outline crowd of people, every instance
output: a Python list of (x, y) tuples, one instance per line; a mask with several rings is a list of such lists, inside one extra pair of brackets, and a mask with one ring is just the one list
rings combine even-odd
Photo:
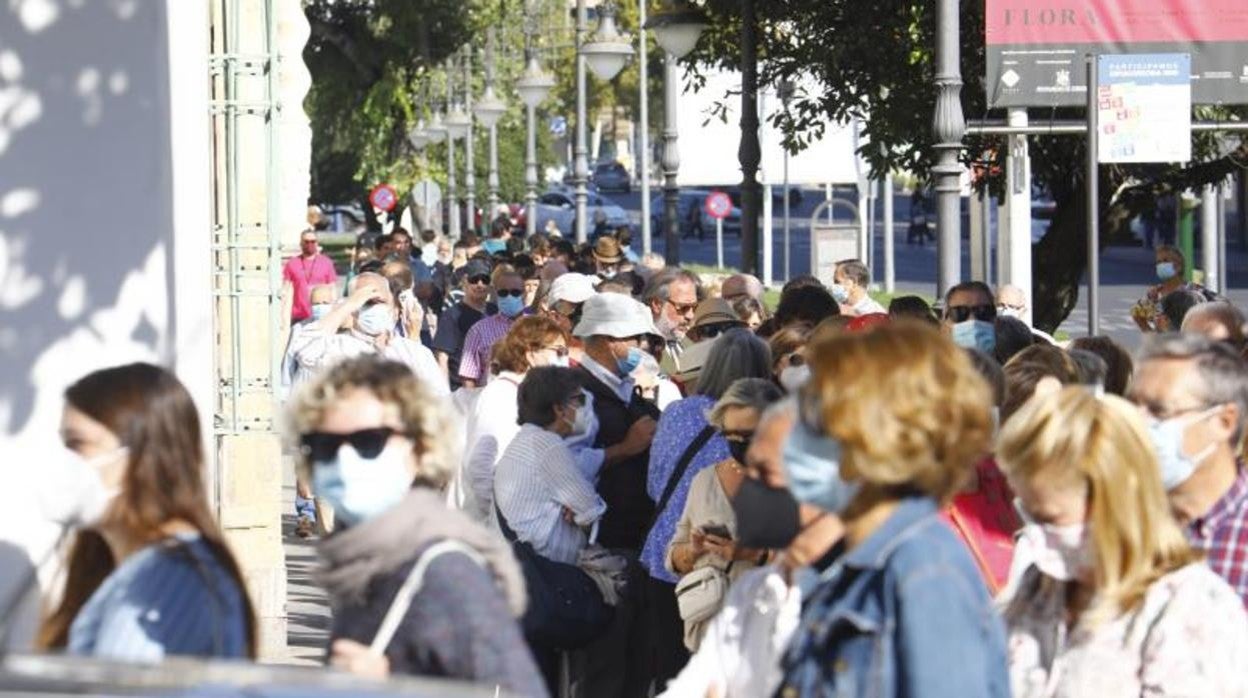
[[(1136, 356), (1105, 336), (1064, 343), (1028, 325), (1027, 293), (968, 281), (951, 288), (935, 308), (917, 296), (897, 297), (885, 308), (869, 295), (870, 270), (857, 259), (839, 263), (829, 286), (808, 275), (787, 282), (772, 313), (759, 280), (742, 273), (713, 280), (635, 253), (609, 230), (584, 247), (542, 234), (521, 239), (500, 217), (486, 241), (393, 231), (353, 254), (344, 293), (309, 233), (284, 273), (294, 296), (286, 361), (287, 441), (299, 473), (298, 534), (319, 536), (319, 576), (334, 609), (328, 664), (365, 676), (426, 675), (472, 680), (525, 696), (1085, 696), (1130, 695), (1248, 696), (1248, 471), (1244, 466), (1248, 389), (1244, 316), (1224, 299), (1181, 281), (1182, 257), (1159, 247), (1158, 286), (1132, 314), (1148, 335)], [(100, 489), (101, 500), (73, 534), (64, 592), (38, 628), (38, 645), (84, 655), (145, 662), (171, 655), (254, 658), (255, 624), (239, 570), (207, 507), (197, 415), (184, 388), (163, 369), (140, 364), (93, 373), (66, 391), (62, 437)]]

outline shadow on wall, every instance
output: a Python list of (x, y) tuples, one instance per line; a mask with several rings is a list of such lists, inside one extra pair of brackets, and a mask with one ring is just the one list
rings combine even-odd
[(11, 0), (0, 6), (0, 358), (0, 445), (45, 444), (55, 437), (63, 387), (91, 370), (135, 359), (171, 363), (173, 343), (172, 189), (169, 132), (169, 75), (165, 2), (154, 0)]

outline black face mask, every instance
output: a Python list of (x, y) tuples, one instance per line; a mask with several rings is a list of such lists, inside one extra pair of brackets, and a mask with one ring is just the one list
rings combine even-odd
[(750, 441), (740, 440), (727, 440), (727, 444), (732, 458), (739, 464), (744, 465), (746, 462), (746, 455), (750, 445)]
[(787, 489), (770, 487), (752, 478), (745, 478), (731, 503), (736, 518), (738, 543), (744, 547), (776, 550), (788, 547), (800, 531), (799, 508), (798, 502)]

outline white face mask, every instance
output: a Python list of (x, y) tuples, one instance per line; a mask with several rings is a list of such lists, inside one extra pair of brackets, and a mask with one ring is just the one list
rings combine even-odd
[(393, 330), (395, 325), (395, 318), (388, 305), (379, 302), (364, 308), (357, 313), (356, 320), (356, 328), (364, 334), (375, 337)]
[(587, 433), (590, 428), (594, 414), (592, 409), (587, 403), (578, 408), (573, 421), (570, 432), (568, 436), (579, 436)]
[(66, 453), (70, 463), (70, 470), (77, 482), (68, 484), (67, 489), (71, 492), (77, 492), (70, 509), (59, 513), (56, 517), (66, 522), (88, 528), (98, 526), (121, 492), (120, 484), (108, 486), (103, 479), (102, 471), (117, 460), (128, 456), (128, 448), (123, 446), (111, 451), (88, 458), (84, 458), (76, 453), (66, 449)]
[(779, 379), (781, 386), (790, 394), (794, 394), (809, 381), (811, 376), (809, 366), (803, 364), (799, 366), (789, 366), (782, 370)]
[(1006, 306), (998, 306), (998, 316), (1010, 317), (1018, 319), (1023, 319), (1024, 315), (1024, 311), (1022, 308), (1018, 308)]

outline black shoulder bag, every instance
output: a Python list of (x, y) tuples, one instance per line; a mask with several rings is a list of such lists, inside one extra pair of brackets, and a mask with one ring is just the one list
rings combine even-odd
[(501, 532), (511, 545), (524, 574), (528, 599), (528, 604), (521, 622), (524, 632), (529, 641), (539, 646), (563, 650), (582, 648), (605, 632), (614, 616), (614, 608), (606, 604), (595, 582), (577, 566), (551, 560), (542, 556), (528, 543), (519, 539), (507, 522), (495, 500), (495, 512)]

